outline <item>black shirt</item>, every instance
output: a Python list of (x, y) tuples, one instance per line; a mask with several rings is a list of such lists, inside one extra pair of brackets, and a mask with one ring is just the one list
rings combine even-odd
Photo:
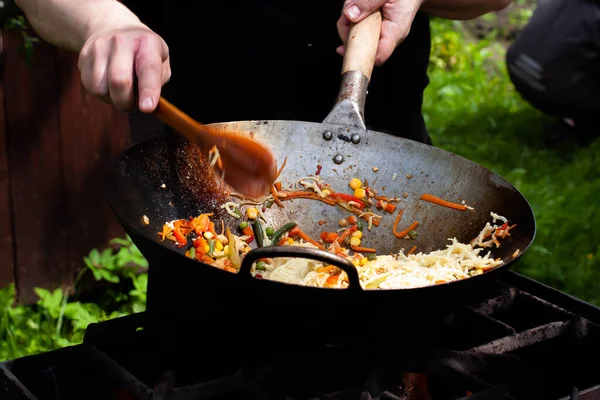
[[(280, 1), (276, 0), (210, 1), (185, 2), (170, 1), (165, 16), (169, 23), (162, 32), (170, 48), (172, 76), (164, 91), (164, 96), (193, 117), (204, 123), (241, 120), (276, 119), (322, 122), (333, 106), (339, 89), (342, 58), (335, 51), (341, 42), (335, 25), (342, 11), (343, 0)], [(365, 117), (368, 128), (387, 132), (425, 142), (429, 142), (421, 114), (423, 91), (428, 82), (427, 71), (430, 48), (429, 20), (427, 15), (418, 12), (409, 35), (385, 65), (374, 69), (366, 102)]]

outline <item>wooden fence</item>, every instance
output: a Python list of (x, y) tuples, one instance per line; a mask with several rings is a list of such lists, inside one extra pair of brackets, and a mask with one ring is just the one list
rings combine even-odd
[(124, 234), (106, 203), (103, 188), (104, 174), (115, 158), (131, 142), (127, 114), (118, 112), (111, 106), (89, 96), (81, 87), (76, 54), (60, 51), (45, 43), (35, 44), (32, 63), (28, 66), (19, 51), (22, 40), (18, 33), (3, 32), (1, 37), (0, 116), (0, 288), (15, 281), (21, 299), (27, 302), (35, 301), (34, 287), (52, 288), (69, 283), (77, 269), (82, 266), (82, 258), (94, 247), (103, 246), (110, 238)]

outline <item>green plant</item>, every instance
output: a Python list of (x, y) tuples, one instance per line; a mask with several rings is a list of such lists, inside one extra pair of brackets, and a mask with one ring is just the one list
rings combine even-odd
[[(146, 302), (147, 272), (147, 262), (130, 239), (126, 237), (112, 240), (107, 248), (101, 251), (94, 249), (84, 259), (85, 267), (81, 269), (73, 283), (73, 288), (49, 290), (41, 288), (34, 289), (40, 300), (33, 306), (15, 304), (15, 289), (13, 285), (0, 290), (0, 360), (11, 359), (80, 343), (86, 328), (89, 324), (144, 311)], [(98, 302), (85, 302), (70, 294), (87, 272), (91, 272), (97, 282), (102, 282), (108, 285), (104, 290), (105, 294)]]
[(31, 30), (26, 20), (23, 16), (16, 16), (8, 19), (4, 25), (6, 29), (20, 32), (23, 41), (19, 47), (19, 51), (22, 55), (29, 66), (33, 60), (33, 55), (34, 45), (40, 41), (39, 38), (31, 34)]

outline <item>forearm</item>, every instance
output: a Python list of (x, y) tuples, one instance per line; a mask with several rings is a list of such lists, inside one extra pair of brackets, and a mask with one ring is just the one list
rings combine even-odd
[(455, 20), (469, 20), (490, 12), (502, 10), (511, 4), (512, 0), (428, 0), (424, 0), (420, 9), (423, 12), (443, 18)]
[(72, 51), (79, 52), (89, 36), (101, 30), (116, 29), (127, 26), (143, 26), (139, 19), (128, 9), (116, 0), (15, 0), (16, 4), (25, 15), (28, 21), (39, 36), (46, 41), (58, 47)]

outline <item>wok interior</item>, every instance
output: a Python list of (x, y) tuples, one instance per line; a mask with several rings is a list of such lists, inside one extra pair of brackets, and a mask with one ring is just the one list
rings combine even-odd
[[(395, 216), (373, 208), (374, 213), (385, 216), (379, 226), (364, 232), (361, 246), (377, 248), (379, 254), (395, 253), (403, 249), (407, 251), (416, 245), (419, 253), (445, 248), (449, 238), (455, 237), (462, 242), (470, 242), (491, 218), (491, 210), (508, 218), (510, 224), (517, 224), (499, 248), (492, 248), (492, 255), (503, 259), (506, 264), (514, 261), (513, 253), (518, 249), (522, 255), (535, 237), (535, 222), (532, 210), (524, 197), (505, 180), (479, 165), (443, 150), (383, 133), (352, 130), (337, 126), (313, 123), (282, 121), (247, 121), (216, 125), (248, 132), (272, 148), (280, 166), (287, 156), (287, 164), (279, 178), (284, 188), (293, 185), (298, 179), (316, 173), (319, 164), (321, 178), (339, 192), (352, 193), (347, 183), (355, 176), (378, 190), (380, 195), (401, 197), (398, 208), (405, 210), (397, 230), (403, 230), (414, 221), (419, 222), (417, 239), (398, 239), (391, 233)], [(115, 213), (132, 228), (152, 240), (158, 241), (158, 233), (166, 221), (193, 216), (211, 211), (236, 233), (238, 221), (227, 214), (220, 206), (226, 200), (225, 187), (216, 180), (196, 148), (171, 133), (147, 139), (127, 150), (108, 174), (106, 185), (108, 200)], [(318, 239), (321, 232), (338, 230), (339, 219), (349, 216), (349, 212), (314, 200), (298, 199), (284, 202), (285, 209), (274, 205), (264, 213), (269, 225), (276, 229), (288, 221), (296, 221), (309, 236)], [(418, 200), (424, 192), (455, 202), (464, 201), (475, 210), (459, 211)], [(349, 139), (354, 132), (362, 136), (359, 144), (353, 144)], [(341, 165), (334, 164), (333, 156), (342, 154), (345, 160)], [(325, 129), (334, 133), (331, 141), (322, 139)], [(169, 240), (160, 244), (180, 253)], [(149, 225), (144, 224), (142, 215), (149, 217)], [(317, 221), (328, 221), (320, 226)]]

